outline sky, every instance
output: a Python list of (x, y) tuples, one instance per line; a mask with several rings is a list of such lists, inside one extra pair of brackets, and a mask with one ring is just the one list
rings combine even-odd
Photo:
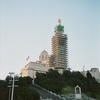
[[(99, 68), (100, 71), (100, 0), (0, 0), (0, 79), (5, 79), (8, 74), (9, 76), (9, 72), (14, 72), (17, 74), (19, 74), (21, 70), (25, 65), (31, 61), (37, 61), (39, 58), (40, 53), (45, 49), (49, 54), (50, 55), (52, 54), (51, 49), (51, 39), (55, 33), (54, 32), (54, 28), (57, 24), (57, 21), (59, 17), (62, 21), (62, 23), (61, 23), (64, 27), (64, 33), (68, 35), (68, 64), (71, 69), (76, 71), (81, 71), (83, 70), (83, 66), (85, 66), (85, 70), (89, 70), (92, 68)], [(27, 62), (26, 59), (29, 55), (29, 59)]]

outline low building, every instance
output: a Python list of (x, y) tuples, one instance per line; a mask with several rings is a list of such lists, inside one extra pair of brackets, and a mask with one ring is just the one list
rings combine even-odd
[(91, 70), (89, 70), (89, 71), (93, 78), (94, 77), (96, 80), (97, 81), (100, 83), (100, 73), (98, 68), (91, 68)]
[[(92, 77), (93, 77), (97, 80), (96, 81), (100, 83), (100, 73), (98, 68), (91, 68), (91, 70), (88, 70)], [(82, 70), (84, 71), (80, 72), (86, 77), (87, 75), (87, 71)]]
[(21, 71), (20, 76), (23, 77), (29, 76), (34, 79), (35, 77), (36, 79), (36, 72), (42, 73), (46, 73), (48, 70), (48, 66), (47, 68), (44, 64), (37, 62), (30, 62), (25, 66), (24, 67)]

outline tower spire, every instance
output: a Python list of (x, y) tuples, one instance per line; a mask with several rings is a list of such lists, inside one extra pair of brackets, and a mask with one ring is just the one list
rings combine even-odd
[(61, 25), (61, 19), (59, 17), (58, 21), (58, 25), (55, 26), (54, 31), (56, 32), (58, 30), (64, 32), (64, 27), (65, 26)]
[(61, 19), (59, 17), (58, 21), (58, 25), (61, 25)]

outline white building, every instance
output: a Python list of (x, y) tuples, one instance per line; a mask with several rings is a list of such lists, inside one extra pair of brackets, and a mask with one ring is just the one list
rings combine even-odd
[(34, 79), (35, 77), (36, 79), (36, 72), (42, 73), (46, 73), (50, 68), (48, 68), (47, 61), (47, 60), (49, 56), (47, 52), (48, 51), (43, 50), (40, 54), (39, 56), (39, 60), (36, 62), (30, 62), (26, 65), (24, 67), (21, 71), (20, 76), (23, 77), (29, 76)]
[(94, 77), (100, 84), (100, 73), (98, 68), (91, 68), (91, 70), (89, 70), (89, 71), (93, 78)]
[[(100, 73), (98, 68), (91, 68), (91, 70), (88, 70), (92, 77), (93, 77), (97, 80), (96, 81), (100, 83)], [(87, 71), (82, 70), (84, 71), (80, 72), (86, 77), (87, 75)]]
[(25, 66), (24, 67), (21, 71), (20, 76), (22, 77), (29, 76), (34, 79), (35, 77), (36, 79), (36, 72), (45, 73), (48, 71), (48, 66), (47, 68), (44, 64), (36, 62), (31, 62), (29, 63)]

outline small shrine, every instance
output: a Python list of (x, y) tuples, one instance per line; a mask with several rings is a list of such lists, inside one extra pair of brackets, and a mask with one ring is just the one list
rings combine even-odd
[(75, 99), (77, 99), (81, 100), (81, 88), (77, 85), (75, 88)]

